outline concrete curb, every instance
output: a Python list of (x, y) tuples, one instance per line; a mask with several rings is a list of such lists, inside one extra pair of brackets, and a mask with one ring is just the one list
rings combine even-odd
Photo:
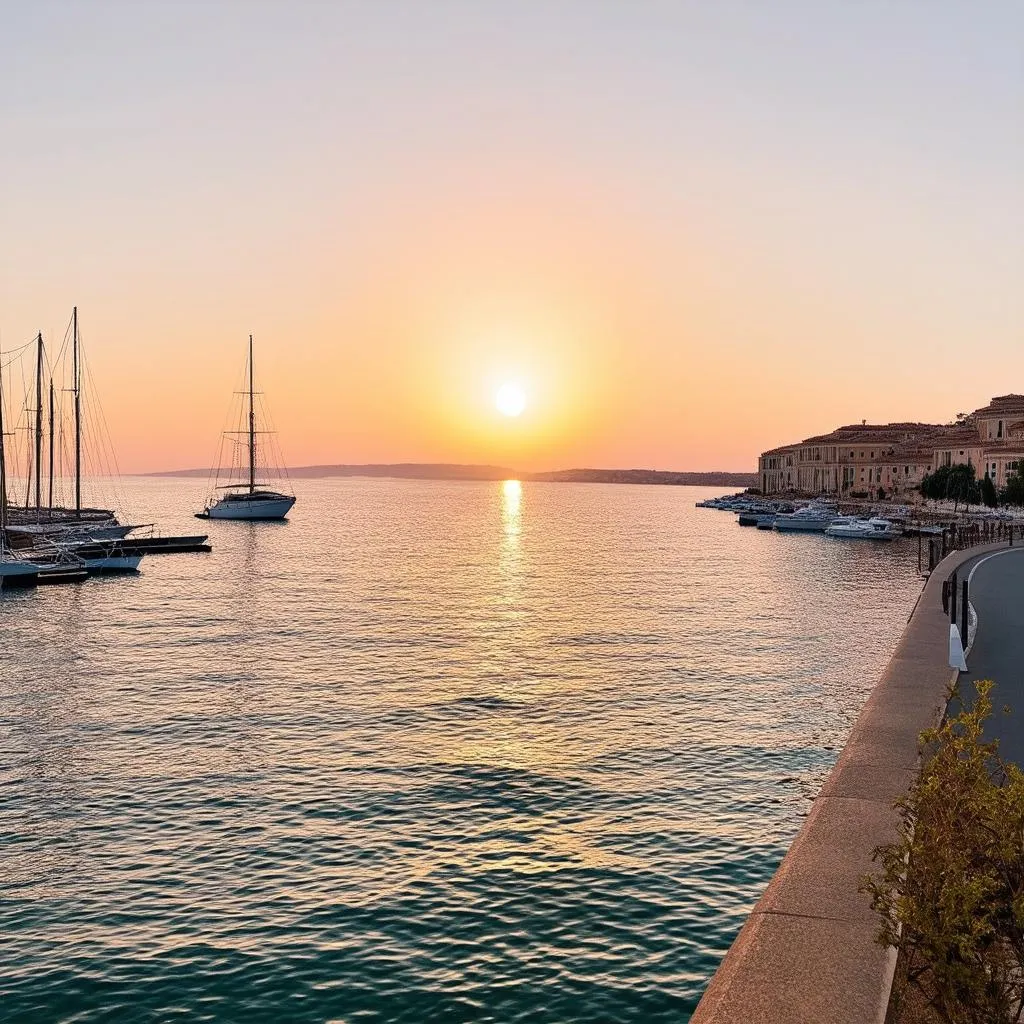
[(815, 801), (808, 818), (703, 995), (691, 1024), (735, 1024), (744, 1020), (766, 1024), (884, 1024), (895, 967), (895, 950), (881, 948), (875, 941), (878, 924), (867, 897), (857, 891), (863, 876), (873, 871), (873, 849), (896, 839), (895, 800), (906, 792), (919, 767), (918, 733), (937, 722), (944, 710), (946, 693), (958, 674), (948, 667), (949, 620), (941, 605), (942, 583), (954, 569), (987, 552), (1006, 548), (1005, 542), (954, 552), (939, 564), (925, 585), (892, 658), (858, 718), (843, 751)]

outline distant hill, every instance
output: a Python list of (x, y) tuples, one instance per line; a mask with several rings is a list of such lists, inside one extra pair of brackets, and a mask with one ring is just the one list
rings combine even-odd
[(754, 486), (757, 481), (757, 473), (717, 472), (682, 472), (640, 469), (612, 470), (582, 468), (541, 473), (525, 474), (522, 478), (537, 481), (676, 485), (700, 485), (733, 487), (739, 489)]
[[(569, 482), (719, 486), (740, 489), (755, 485), (758, 477), (753, 473), (715, 472), (680, 472), (640, 469), (592, 469), (584, 468), (535, 473), (525, 473), (498, 466), (420, 463), (400, 463), (396, 464), (324, 465), (299, 467), (288, 472), (292, 478), (359, 477), (415, 479), (494, 481), (514, 479), (544, 482)], [(136, 475), (171, 477), (209, 477), (210, 469), (188, 469)]]

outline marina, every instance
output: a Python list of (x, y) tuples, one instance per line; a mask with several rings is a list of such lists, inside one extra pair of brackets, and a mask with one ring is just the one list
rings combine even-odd
[[(0, 587), (6, 589), (80, 582), (95, 574), (137, 573), (145, 555), (210, 552), (207, 535), (160, 535), (151, 524), (141, 525), (121, 522), (115, 510), (84, 504), (83, 491), (90, 487), (85, 464), (117, 465), (112, 453), (96, 453), (95, 447), (110, 439), (90, 437), (85, 428), (88, 406), (83, 404), (84, 353), (80, 341), (77, 305), (55, 360), (49, 361), (42, 334), (14, 353), (0, 354)], [(22, 402), (13, 401), (4, 384), (16, 364), (27, 383)], [(21, 465), (12, 469), (9, 437), (27, 436), (21, 452)], [(14, 431), (5, 430), (5, 408), (22, 407), (22, 422), (13, 423)], [(11, 500), (12, 485), (24, 487), (25, 501), (20, 505)], [(70, 388), (56, 387), (54, 383), (70, 372)], [(69, 393), (71, 400), (70, 414), (60, 400)], [(93, 413), (93, 423), (102, 422), (102, 413)], [(27, 360), (32, 363), (30, 374), (24, 373)], [(71, 500), (61, 503), (62, 489)]]
[(824, 496), (814, 498), (793, 496), (784, 500), (766, 500), (762, 495), (740, 492), (699, 501), (696, 507), (732, 512), (740, 526), (755, 526), (760, 530), (799, 534), (818, 534), (837, 540), (862, 540), (885, 543), (905, 538), (917, 538), (940, 546), (928, 546), (924, 567), (929, 568), (941, 556), (958, 545), (971, 544), (1024, 533), (1024, 510), (975, 508), (956, 511), (929, 508), (923, 505), (891, 504), (859, 501), (840, 501)]

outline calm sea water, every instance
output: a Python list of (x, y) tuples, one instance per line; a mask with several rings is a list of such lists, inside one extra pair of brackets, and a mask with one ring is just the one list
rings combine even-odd
[(170, 531), (209, 530), (214, 553), (145, 559), (140, 575), (0, 597), (0, 1012), (5, 1021), (684, 1021), (789, 844), (920, 593), (913, 542), (886, 547), (738, 528), (731, 514), (693, 508), (704, 488), (370, 481), (299, 481), (300, 499), (289, 524), (203, 523), (189, 517), (203, 493), (196, 481), (135, 480), (126, 484), (132, 506)]

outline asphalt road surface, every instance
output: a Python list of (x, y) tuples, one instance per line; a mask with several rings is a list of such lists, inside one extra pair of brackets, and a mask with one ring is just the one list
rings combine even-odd
[[(959, 691), (965, 695), (972, 693), (974, 680), (992, 679), (996, 685), (992, 692), (993, 716), (986, 729), (986, 739), (999, 739), (999, 753), (1003, 759), (1024, 766), (1024, 548), (1009, 548), (1005, 551), (982, 557), (972, 566), (969, 588), (970, 600), (978, 616), (977, 633), (968, 660), (968, 672), (960, 674)], [(1004, 706), (1011, 708), (1009, 716), (1001, 713)]]

